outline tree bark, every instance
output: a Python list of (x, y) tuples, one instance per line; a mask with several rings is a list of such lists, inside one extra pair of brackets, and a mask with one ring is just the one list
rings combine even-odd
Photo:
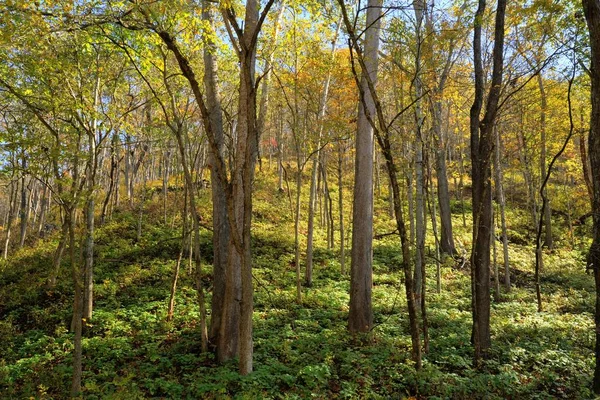
[(481, 33), (486, 1), (480, 0), (475, 16), (473, 45), (475, 76), (475, 99), (470, 111), (471, 154), (472, 168), (473, 246), (471, 256), (472, 297), (474, 361), (476, 367), (481, 367), (483, 359), (487, 358), (491, 346), (490, 329), (490, 232), (492, 221), (492, 200), (491, 169), (492, 153), (494, 145), (493, 129), (496, 119), (501, 91), (503, 67), (504, 28), (506, 0), (498, 0), (495, 20), (492, 80), (487, 99), (484, 117), (480, 120), (484, 97), (484, 83), (481, 42)]
[[(217, 169), (217, 159), (211, 151), (209, 157), (212, 192), (213, 216), (213, 290), (211, 309), (211, 323), (209, 335), (210, 342), (217, 346), (217, 354), (225, 354), (224, 348), (235, 348), (238, 334), (239, 307), (234, 307), (227, 314), (231, 320), (223, 322), (223, 307), (225, 299), (225, 289), (229, 265), (228, 248), (230, 241), (230, 230), (228, 215), (226, 193), (226, 183), (220, 179)], [(204, 82), (208, 109), (217, 151), (220, 158), (224, 158), (224, 140), (222, 115), (218, 92), (219, 88), (218, 84), (217, 63), (214, 54), (215, 44), (209, 41), (205, 46), (203, 58), (205, 67)], [(203, 19), (207, 21), (212, 25), (212, 14), (208, 1), (203, 1)], [(220, 328), (224, 322), (227, 331), (233, 331), (234, 334), (224, 338), (219, 338)], [(239, 292), (240, 288), (236, 288), (233, 292)], [(239, 265), (235, 265), (234, 269), (239, 269)]]
[[(540, 91), (541, 99), (540, 127), (541, 133), (541, 138), (540, 143), (541, 147), (540, 162), (540, 182), (544, 182), (546, 175), (546, 129), (547, 96), (546, 95), (542, 73), (540, 72), (537, 76), (538, 87)], [(551, 211), (550, 200), (547, 193), (547, 188), (544, 188), (544, 192), (543, 196), (547, 198), (547, 203), (544, 209), (544, 225), (545, 231), (544, 246), (550, 249), (554, 249), (551, 220)]]
[(367, 12), (364, 57), (364, 63), (367, 69), (361, 79), (362, 90), (364, 94), (364, 101), (360, 101), (357, 127), (355, 165), (351, 262), (351, 275), (349, 325), (350, 333), (367, 332), (373, 327), (373, 317), (371, 293), (372, 289), (372, 254), (373, 220), (373, 128), (368, 119), (375, 117), (375, 106), (373, 97), (368, 88), (367, 76), (374, 86), (377, 79), (380, 20), (381, 16), (381, 0), (368, 0)]
[(72, 329), (74, 333), (73, 364), (73, 371), (71, 389), (71, 398), (79, 397), (81, 392), (82, 376), (82, 355), (83, 303), (83, 281), (82, 270), (77, 261), (75, 253), (75, 247), (76, 243), (75, 236), (75, 217), (73, 208), (67, 208), (66, 215), (67, 223), (69, 227), (69, 237), (70, 257), (71, 267), (75, 293), (74, 297), (72, 323)]
[(596, 333), (596, 340), (595, 349), (596, 361), (593, 387), (595, 394), (600, 394), (600, 0), (582, 0), (583, 6), (589, 32), (591, 49), (591, 64), (590, 68), (592, 85), (591, 92), (591, 105), (590, 129), (588, 142), (591, 176), (594, 198), (592, 205), (593, 221), (593, 240), (590, 250), (588, 264), (593, 268), (596, 287), (596, 313), (595, 317)]
[(340, 141), (338, 149), (338, 162), (337, 166), (338, 180), (338, 202), (340, 241), (340, 271), (343, 276), (346, 272), (345, 263), (345, 242), (344, 219), (343, 196), (343, 164), (344, 150)]
[(22, 168), (21, 188), (20, 199), (20, 213), (19, 211), (20, 224), (19, 248), (23, 247), (25, 241), (28, 222), (29, 212), (29, 208), (27, 192), (26, 179), (26, 175), (27, 163), (25, 154), (23, 151), (21, 163), (22, 162), (21, 168)]
[(453, 255), (458, 254), (454, 243), (450, 204), (450, 197), (447, 173), (446, 152), (446, 145), (441, 128), (441, 109), (442, 105), (441, 100), (434, 103), (433, 108), (433, 128), (437, 143), (437, 148), (435, 154), (435, 159), (437, 182), (437, 197), (439, 205), (440, 221), (440, 249), (442, 253)]
[(505, 290), (510, 291), (511, 288), (509, 262), (508, 245), (507, 229), (505, 211), (505, 199), (503, 187), (503, 181), (502, 166), (500, 160), (500, 138), (497, 128), (495, 131), (495, 137), (496, 143), (494, 155), (494, 170), (495, 174), (494, 176), (496, 191), (496, 195), (500, 210), (503, 251), (504, 279)]
[(18, 180), (12, 180), (10, 183), (9, 208), (7, 217), (6, 232), (3, 257), (6, 260), (8, 257), (8, 253), (10, 242), (11, 235), (12, 231), (12, 227), (18, 207), (17, 203), (18, 195)]

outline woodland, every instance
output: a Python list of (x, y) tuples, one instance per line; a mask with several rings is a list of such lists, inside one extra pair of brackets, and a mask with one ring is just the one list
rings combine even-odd
[(143, 399), (147, 398), (232, 399), (374, 398), (407, 399), (590, 399), (600, 395), (600, 0), (300, 0), (0, 0), (0, 399)]

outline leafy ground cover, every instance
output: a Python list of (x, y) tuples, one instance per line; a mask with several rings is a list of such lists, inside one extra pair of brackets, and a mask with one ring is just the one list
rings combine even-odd
[[(442, 266), (442, 293), (435, 293), (435, 265), (428, 266), (428, 310), (430, 341), (422, 372), (416, 373), (410, 361), (410, 341), (397, 238), (389, 235), (375, 242), (374, 306), (376, 327), (367, 335), (352, 338), (346, 331), (349, 279), (341, 274), (337, 250), (327, 248), (322, 234), (317, 235), (314, 286), (305, 289), (303, 304), (295, 304), (292, 218), (281, 211), (290, 207), (287, 194), (272, 195), (270, 181), (257, 182), (254, 231), (255, 312), (254, 317), (255, 372), (242, 378), (236, 371), (236, 363), (217, 366), (211, 354), (201, 354), (198, 327), (198, 307), (186, 263), (182, 271), (182, 280), (177, 293), (175, 318), (171, 323), (165, 320), (171, 275), (179, 249), (180, 229), (175, 225), (161, 223), (160, 201), (147, 206), (141, 240), (136, 240), (137, 213), (122, 211), (97, 231), (95, 286), (96, 291), (95, 314), (86, 329), (84, 343), (84, 395), (85, 399), (192, 398), (350, 398), (509, 399), (589, 399), (593, 365), (593, 280), (584, 270), (584, 242), (572, 249), (565, 241), (554, 253), (547, 253), (542, 283), (545, 312), (537, 313), (532, 283), (533, 259), (532, 246), (511, 243), (510, 252), (514, 289), (492, 305), (492, 357), (481, 372), (471, 368), (472, 349), (470, 345), (470, 285), (468, 269), (457, 269), (449, 262)], [(69, 330), (73, 292), (66, 259), (54, 291), (44, 287), (57, 237), (50, 237), (22, 250), (0, 265), (0, 398), (66, 398), (70, 387), (72, 335)], [(208, 285), (211, 245), (210, 232), (206, 231), (201, 239)], [(463, 227), (461, 213), (454, 215), (458, 238), (464, 246), (469, 246), (469, 229)], [(375, 220), (378, 233), (394, 230), (382, 211)], [(514, 222), (523, 217), (514, 209), (509, 216)], [(521, 238), (529, 235), (525, 228), (515, 225)], [(203, 197), (202, 209), (208, 211), (207, 195)], [(383, 209), (386, 204), (379, 198), (376, 208)]]

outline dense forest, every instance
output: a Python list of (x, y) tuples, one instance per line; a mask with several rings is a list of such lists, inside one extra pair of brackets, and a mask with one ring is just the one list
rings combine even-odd
[(301, 0), (178, 0), (0, 1), (0, 398), (205, 398), (588, 399), (600, 394), (600, 0), (442, 0)]

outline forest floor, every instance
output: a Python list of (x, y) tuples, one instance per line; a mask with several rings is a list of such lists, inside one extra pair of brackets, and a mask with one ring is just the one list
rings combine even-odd
[[(178, 192), (171, 194), (167, 225), (163, 223), (162, 204), (158, 194), (144, 205), (142, 236), (137, 240), (138, 210), (115, 212), (111, 221), (97, 229), (96, 246), (94, 318), (87, 325), (84, 341), (84, 398), (126, 399), (149, 398), (350, 398), (511, 399), (589, 398), (593, 367), (593, 278), (585, 273), (585, 253), (588, 242), (579, 238), (574, 246), (561, 226), (555, 227), (559, 239), (555, 251), (545, 253), (545, 268), (542, 275), (543, 312), (537, 312), (533, 282), (534, 240), (523, 211), (509, 209), (511, 274), (514, 288), (492, 304), (492, 355), (481, 372), (472, 368), (470, 279), (467, 266), (459, 270), (450, 259), (441, 269), (441, 293), (436, 293), (436, 269), (432, 258), (427, 271), (427, 306), (430, 340), (422, 371), (416, 373), (410, 360), (410, 338), (400, 263), (399, 239), (392, 235), (375, 241), (373, 301), (376, 325), (370, 334), (354, 338), (347, 332), (349, 277), (341, 274), (336, 233), (336, 249), (327, 249), (324, 232), (319, 228), (316, 235), (314, 286), (304, 289), (302, 305), (295, 303), (295, 282), (293, 221), (288, 194), (276, 192), (275, 177), (262, 175), (256, 183), (253, 229), (253, 261), (255, 278), (254, 353), (255, 372), (245, 377), (238, 375), (235, 361), (218, 367), (211, 354), (200, 353), (199, 310), (186, 260), (177, 292), (174, 321), (165, 322), (172, 273), (180, 245)], [(66, 255), (55, 290), (44, 288), (58, 238), (56, 233), (14, 253), (0, 268), (0, 398), (67, 398), (70, 389), (72, 338), (69, 328), (73, 295), (71, 275)], [(376, 200), (376, 235), (394, 230), (383, 197)], [(453, 220), (458, 242), (470, 246), (470, 221), (457, 212)], [(202, 240), (206, 285), (210, 286), (211, 232), (204, 230)], [(200, 206), (210, 227), (208, 192), (203, 192)], [(498, 241), (498, 259), (501, 264), (501, 245)], [(336, 187), (332, 187), (332, 198), (337, 199)]]

